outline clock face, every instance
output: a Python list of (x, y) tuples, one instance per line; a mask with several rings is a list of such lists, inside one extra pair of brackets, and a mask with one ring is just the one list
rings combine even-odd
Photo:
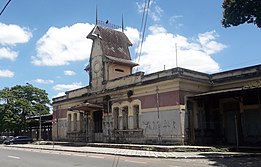
[(93, 65), (94, 71), (95, 73), (99, 72), (101, 67), (99, 63), (98, 62), (94, 62), (94, 67)]

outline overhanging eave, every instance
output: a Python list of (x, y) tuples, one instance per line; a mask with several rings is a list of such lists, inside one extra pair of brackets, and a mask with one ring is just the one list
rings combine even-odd
[(87, 103), (83, 103), (76, 105), (69, 108), (70, 111), (78, 110), (85, 111), (93, 111), (103, 109), (103, 107), (99, 105), (95, 104)]

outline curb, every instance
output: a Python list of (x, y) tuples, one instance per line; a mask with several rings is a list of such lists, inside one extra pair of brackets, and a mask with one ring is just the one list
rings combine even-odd
[(43, 150), (56, 151), (71, 152), (82, 153), (88, 153), (99, 154), (116, 156), (135, 157), (152, 158), (156, 158), (175, 159), (200, 159), (219, 158), (232, 158), (251, 157), (257, 157), (261, 156), (261, 153), (237, 153), (233, 154), (233, 153), (230, 154), (214, 153), (198, 152), (198, 155), (194, 155), (184, 156), (185, 155), (179, 156), (175, 155), (175, 156), (154, 155), (129, 154), (125, 153), (119, 153), (115, 152), (115, 153), (108, 152), (90, 151), (72, 150), (67, 149), (51, 148), (44, 148), (36, 147), (24, 146), (11, 145), (7, 146), (4, 147), (8, 147), (18, 148), (33, 149)]

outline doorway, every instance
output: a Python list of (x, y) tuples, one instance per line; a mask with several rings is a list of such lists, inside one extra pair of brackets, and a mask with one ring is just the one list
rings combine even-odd
[(94, 128), (94, 141), (97, 142), (102, 142), (103, 140), (103, 135), (102, 120), (102, 110), (97, 110), (99, 111), (95, 111), (93, 114)]
[(224, 119), (224, 133), (227, 144), (238, 144), (239, 140), (239, 137), (241, 133), (242, 127), (241, 129), (240, 107), (238, 102), (227, 102), (229, 103), (225, 103), (223, 107)]

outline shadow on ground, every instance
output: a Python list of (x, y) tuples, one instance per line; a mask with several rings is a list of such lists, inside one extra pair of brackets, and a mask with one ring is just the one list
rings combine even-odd
[(233, 157), (227, 158), (229, 157), (224, 158), (223, 159), (221, 154), (219, 159), (213, 156), (215, 155), (204, 154), (200, 154), (206, 156), (207, 159), (212, 162), (211, 165), (211, 166), (226, 167), (261, 167), (261, 156), (243, 156)]

